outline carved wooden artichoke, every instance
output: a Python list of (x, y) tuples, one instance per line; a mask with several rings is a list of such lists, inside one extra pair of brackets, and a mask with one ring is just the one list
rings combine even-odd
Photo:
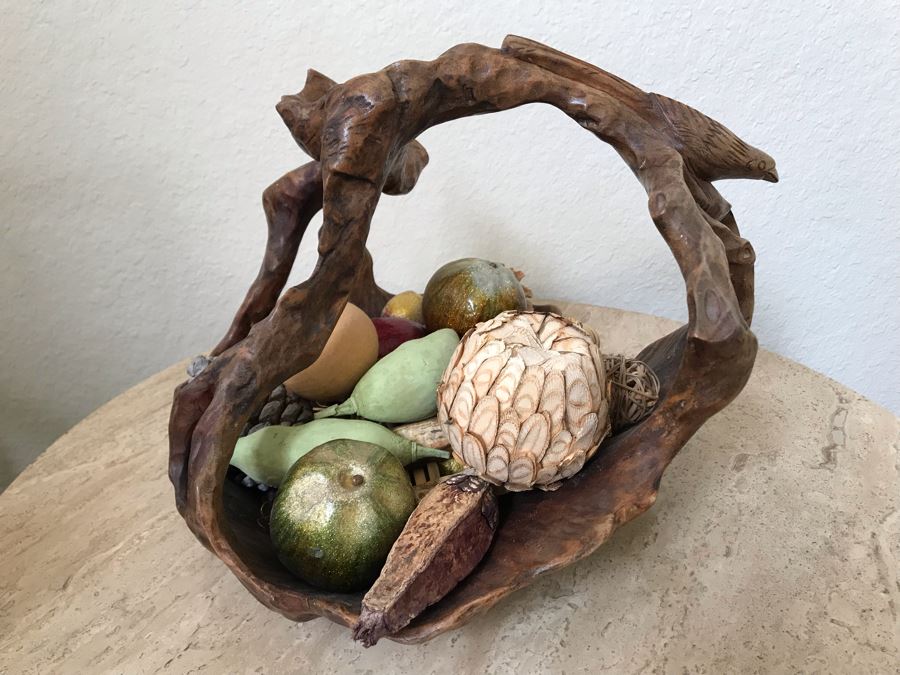
[(609, 396), (604, 362), (593, 334), (575, 322), (551, 313), (508, 311), (469, 330), (457, 348), (438, 387), (438, 420), (445, 428), (455, 457), (487, 480), (515, 492), (534, 488), (553, 491), (564, 479), (578, 472), (610, 431)]

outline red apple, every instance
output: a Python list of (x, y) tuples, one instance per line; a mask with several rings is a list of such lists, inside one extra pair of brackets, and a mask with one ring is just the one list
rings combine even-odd
[(378, 317), (371, 319), (377, 331), (379, 346), (378, 359), (391, 352), (401, 344), (407, 341), (420, 338), (426, 336), (426, 328), (421, 324), (401, 317)]

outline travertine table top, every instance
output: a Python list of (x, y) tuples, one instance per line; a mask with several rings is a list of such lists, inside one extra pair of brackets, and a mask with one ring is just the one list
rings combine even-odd
[[(183, 379), (184, 363), (176, 364), (111, 401), (58, 440), (0, 496), (0, 672), (224, 672), (371, 673), (694, 672), (900, 672), (900, 422), (892, 414), (826, 377), (763, 350), (746, 389), (727, 409), (709, 421), (684, 448), (665, 475), (655, 507), (620, 530), (596, 554), (517, 593), (462, 628), (415, 647), (383, 641), (368, 651), (352, 642), (348, 631), (323, 619), (295, 625), (258, 604), (215, 557), (196, 542), (176, 512), (166, 473), (166, 425), (173, 387)], [(616, 310), (569, 304), (567, 312), (599, 330), (605, 351), (630, 353), (674, 327), (671, 321)]]

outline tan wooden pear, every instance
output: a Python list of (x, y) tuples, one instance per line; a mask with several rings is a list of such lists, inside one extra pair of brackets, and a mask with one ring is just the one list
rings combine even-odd
[(594, 335), (577, 323), (552, 313), (508, 311), (476, 326), (463, 337), (438, 386), (438, 420), (445, 428), (455, 457), (482, 478), (515, 492), (535, 488), (555, 490), (562, 480), (577, 473), (610, 431), (609, 398), (605, 366)]

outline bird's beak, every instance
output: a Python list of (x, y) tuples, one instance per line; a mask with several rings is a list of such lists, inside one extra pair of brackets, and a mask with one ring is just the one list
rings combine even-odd
[(763, 178), (765, 180), (768, 182), (776, 183), (780, 180), (776, 169), (774, 167), (768, 171), (764, 173)]

